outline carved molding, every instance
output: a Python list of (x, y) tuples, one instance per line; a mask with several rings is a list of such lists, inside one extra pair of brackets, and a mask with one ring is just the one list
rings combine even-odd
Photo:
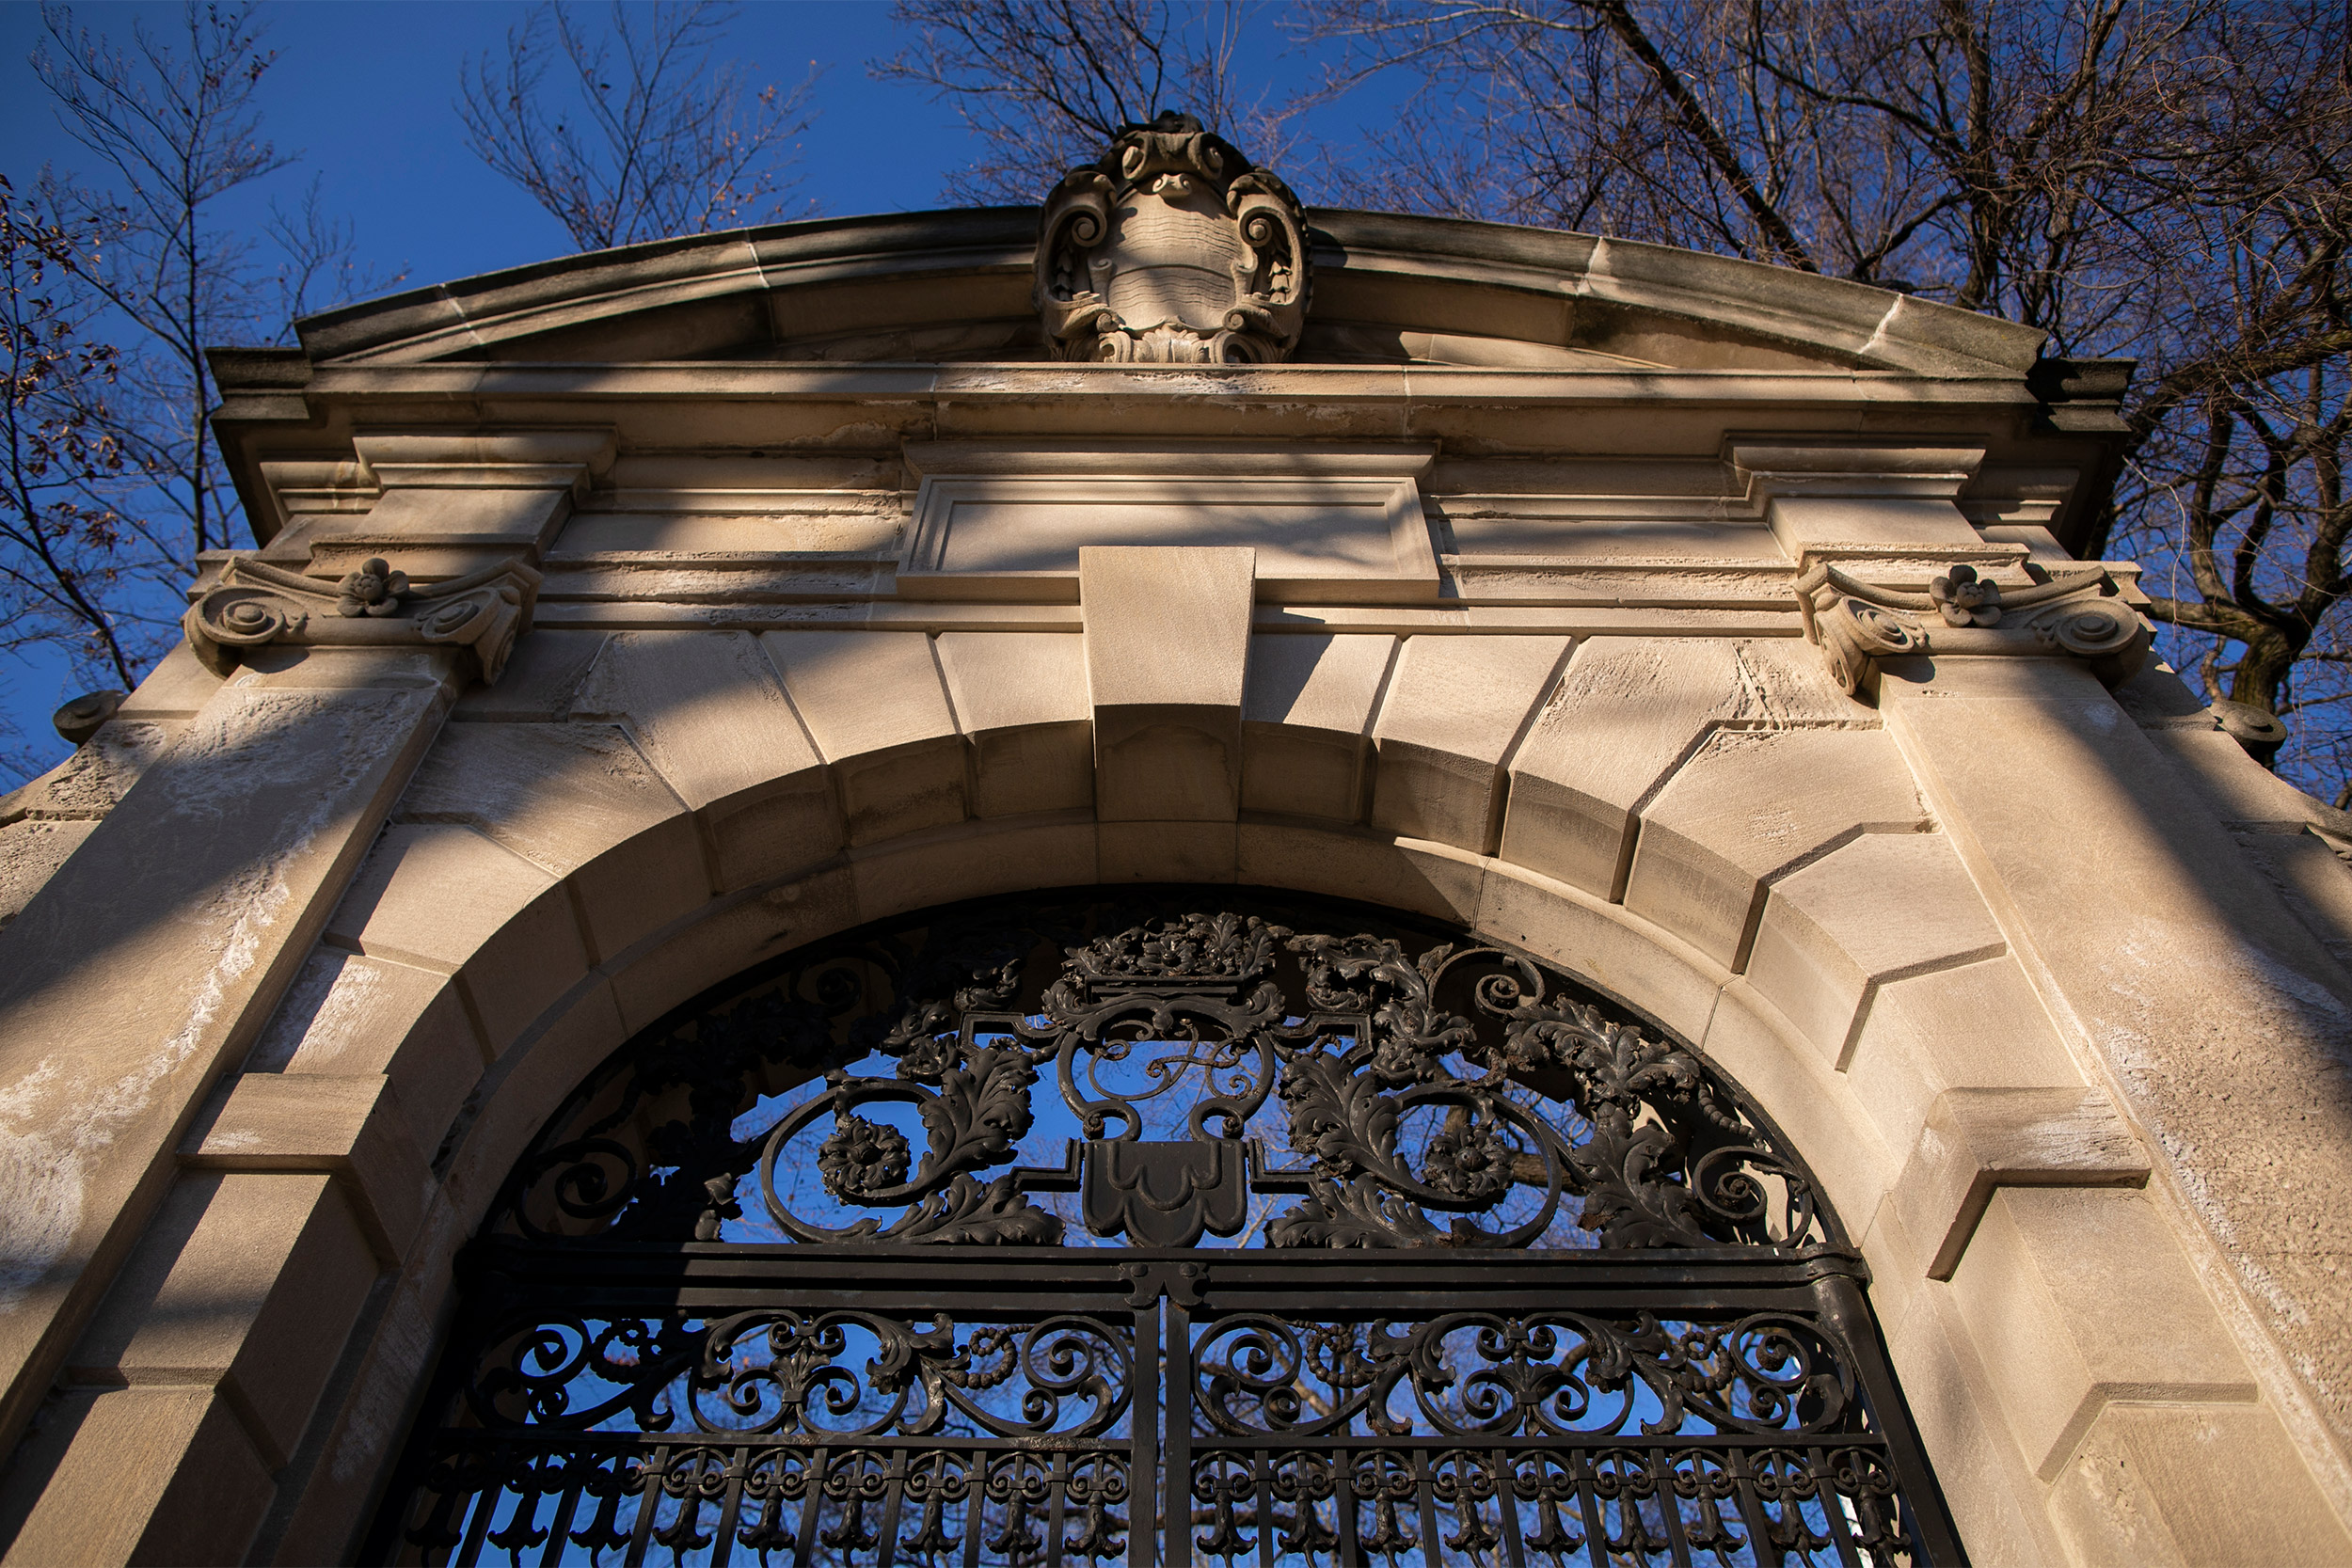
[(1286, 184), (1186, 115), (1162, 114), (1152, 125), (1127, 127), (1099, 163), (1072, 170), (1047, 198), (1037, 255), (1035, 294), (1050, 349), (1061, 359), (1153, 363), (1273, 362), (1288, 357), (1302, 329), (1311, 284), (1303, 210)]
[(897, 582), (906, 598), (1076, 602), (1080, 549), (1089, 545), (1252, 547), (1261, 594), (1287, 603), (1406, 603), (1437, 599), (1441, 585), (1430, 523), (1416, 480), (1433, 461), (1434, 448), (1406, 443), (1132, 442), (1125, 445), (974, 443), (908, 443), (904, 453), (920, 480)]
[(270, 644), (342, 647), (454, 647), (470, 656), (477, 677), (486, 684), (497, 681), (516, 637), (529, 622), (542, 576), (517, 560), (421, 588), (377, 557), (332, 584), (241, 556), (228, 562), (218, 582), (194, 601), (183, 617), (183, 628), (199, 661), (226, 677), (247, 648)]
[(1866, 582), (1829, 562), (1814, 562), (1794, 584), (1809, 641), (1821, 648), (1834, 676), (1857, 696), (1875, 688), (1880, 660), (1939, 654), (1954, 657), (2065, 655), (2079, 657), (2111, 689), (2139, 670), (2153, 640), (2147, 622), (2121, 595), (2121, 583), (2102, 565), (2029, 586), (2004, 588), (1965, 564), (1954, 564), (1920, 594)]

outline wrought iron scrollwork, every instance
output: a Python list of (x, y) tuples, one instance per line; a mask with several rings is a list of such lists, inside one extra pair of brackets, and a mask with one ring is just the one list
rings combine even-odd
[(368, 1549), (371, 1560), (446, 1565), (564, 1561), (839, 1564), (1489, 1564), (1499, 1568), (1743, 1562), (1899, 1568), (1961, 1560), (1861, 1295), (1865, 1271), (1776, 1132), (1702, 1055), (1527, 953), (1375, 911), (1242, 889), (1042, 895), (914, 915), (807, 946), (677, 1010), (592, 1072), (523, 1155), (458, 1266), (464, 1291), (447, 1349)]
[(1235, 1315), (1220, 1319), (1196, 1348), (1196, 1408), (1213, 1432), (1289, 1438), (1433, 1433), (1454, 1437), (1559, 1438), (1674, 1433), (1697, 1421), (1715, 1433), (1806, 1433), (1845, 1429), (1856, 1394), (1840, 1354), (1810, 1321), (1787, 1313), (1756, 1313), (1726, 1323), (1668, 1323), (1645, 1313), (1622, 1321), (1566, 1311), (1503, 1314), (1465, 1310), (1416, 1321), (1327, 1322), (1272, 1315)]
[(484, 1427), (522, 1426), (566, 1432), (621, 1431), (859, 1439), (961, 1433), (1003, 1438), (1091, 1438), (1112, 1430), (1128, 1407), (1134, 1356), (1129, 1325), (1070, 1313), (1026, 1322), (956, 1323), (950, 1315), (781, 1307), (739, 1311), (706, 1320), (679, 1312), (662, 1318), (539, 1315), (491, 1340), (462, 1387), (464, 1402)]
[(1438, 938), (1328, 907), (1262, 898), (1233, 905), (1091, 899), (1004, 904), (836, 941), (648, 1032), (598, 1072), (542, 1136), (502, 1198), (501, 1226), (517, 1234), (855, 1243), (1197, 1243), (1238, 1235), (1277, 1248), (1798, 1245), (1831, 1239), (1810, 1179), (1764, 1121), (1699, 1055), (1521, 952)]

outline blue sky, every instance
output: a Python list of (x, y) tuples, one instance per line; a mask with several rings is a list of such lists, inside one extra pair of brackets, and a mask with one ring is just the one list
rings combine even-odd
[[(312, 0), (267, 7), (268, 40), (278, 55), (261, 89), (268, 133), (281, 151), (301, 153), (301, 164), (224, 200), (226, 222), (259, 222), (273, 198), (291, 198), (317, 173), (326, 209), (352, 217), (364, 256), (386, 272), (407, 265), (411, 283), (429, 283), (537, 261), (573, 249), (564, 228), (468, 151), (453, 106), (463, 64), (501, 42), (530, 8), (493, 0)], [(817, 93), (822, 112), (805, 139), (803, 190), (833, 214), (936, 207), (950, 170), (968, 153), (965, 134), (950, 110), (908, 87), (868, 79), (865, 62), (896, 47), (888, 5), (881, 0), (773, 0), (746, 7), (731, 36), (763, 80), (797, 83), (814, 61), (828, 67)], [(0, 166), (20, 182), (47, 160), (77, 167), (82, 151), (65, 136), (26, 58), (43, 33), (39, 7), (29, 0), (0, 2)], [(134, 20), (167, 29), (177, 25), (177, 5), (115, 3), (76, 6), (77, 20), (127, 40)]]
[[(453, 104), (466, 62), (500, 46), (531, 8), (509, 0), (294, 0), (263, 8), (277, 57), (259, 92), (268, 137), (296, 164), (221, 199), (215, 221), (242, 230), (259, 230), (274, 202), (292, 202), (315, 175), (326, 212), (352, 219), (363, 264), (414, 287), (537, 261), (574, 249), (563, 227), (467, 150)], [(978, 150), (954, 112), (914, 87), (873, 79), (867, 64), (899, 47), (887, 0), (756, 0), (743, 8), (729, 39), (760, 81), (797, 84), (814, 64), (823, 69), (812, 101), (820, 113), (803, 141), (798, 195), (834, 215), (958, 204), (954, 176)], [(80, 171), (87, 155), (67, 136), (27, 58), (44, 33), (40, 7), (31, 0), (0, 0), (0, 168), (24, 191), (45, 164)], [(44, 768), (71, 750), (54, 736), (48, 714), (82, 689), (61, 659), (0, 657), (0, 713), (12, 719)], [(178, 4), (103, 2), (74, 7), (75, 22), (127, 43), (135, 23), (172, 35), (181, 27)], [(1261, 16), (1260, 61), (1281, 54), (1271, 16)]]

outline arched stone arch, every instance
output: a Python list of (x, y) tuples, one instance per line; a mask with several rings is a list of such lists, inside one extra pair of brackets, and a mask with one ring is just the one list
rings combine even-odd
[[(2042, 1091), (2100, 1112), (1875, 717), (1818, 678), (1801, 644), (1693, 652), (1633, 639), (1502, 652), (1518, 679), (1483, 710), (1403, 705), (1430, 669), (1459, 689), (1496, 640), (1463, 638), (1417, 658), (1411, 641), (1382, 651), (1387, 689), (1377, 716), (1349, 639), (1314, 640), (1312, 662), (1264, 636), (1290, 708), (1243, 725), (1242, 800), (1280, 789), (1294, 811), (1181, 823), (1166, 847), (1069, 799), (1092, 787), (1086, 710), (1072, 700), (1080, 634), (1018, 634), (1025, 648), (960, 647), (995, 634), (834, 633), (772, 659), (744, 634), (616, 634), (592, 652), (524, 643), (516, 684), (453, 721), (420, 768), (206, 1144), (227, 1164), (245, 1098), (307, 1094), (375, 1063), (407, 1140), (416, 1228), (349, 1386), (347, 1416), (313, 1474), (373, 1481), (447, 1304), (449, 1259), (553, 1105), (628, 1036), (695, 993), (777, 953), (886, 915), (974, 897), (1108, 881), (1196, 879), (1210, 833), (1224, 835), (1217, 879), (1355, 899), (1460, 923), (1577, 973), (1715, 1058), (1788, 1133), (1898, 1294), (1974, 1224), (1978, 1170), (1939, 1167), (1923, 1129), (1946, 1091)], [(1612, 699), (1658, 688), (1660, 667), (1683, 675), (1682, 736), (1660, 736), (1656, 705), (1638, 726), (1648, 761), (1547, 745), (1553, 733), (1608, 736)], [(1888, 1309), (1899, 1374), (1928, 1391), (1967, 1381), (1966, 1348)], [(2033, 1533), (2023, 1465), (1955, 1500), (1964, 1532)], [(1923, 1419), (1938, 1464), (1968, 1465), (1990, 1450), (1980, 1411), (1961, 1400)], [(2129, 1141), (2117, 1127), (2109, 1164), (2060, 1180), (2130, 1180)], [(327, 1483), (308, 1508), (347, 1522), (360, 1495)], [(996, 677), (992, 710), (955, 683), (975, 661)], [(1514, 852), (1563, 872), (1585, 867), (1602, 893), (1520, 863)], [(1048, 809), (977, 815), (995, 796)], [(2008, 1037), (1994, 1061), (1970, 1050), (1990, 1030)], [(1328, 695), (1336, 676), (1352, 676), (1362, 706)], [(1820, 800), (1802, 810), (1788, 797), (1810, 781)]]
[[(828, 223), (677, 242), (420, 293), (303, 324), (304, 349), (225, 356), (219, 432), (265, 546), (205, 582), (194, 636), (60, 771), (0, 806), (0, 831), (58, 869), (0, 940), (0, 1111), (27, 1291), (0, 1322), (8, 1432), (50, 1400), (0, 1498), (18, 1557), (182, 1551), (310, 1561), (343, 1552), (434, 1344), (452, 1254), (511, 1154), (585, 1067), (664, 1008), (767, 955), (886, 912), (1008, 890), (1144, 880), (1251, 882), (1428, 912), (1515, 942), (1587, 977), (1721, 1061), (1794, 1139), (1865, 1247), (1888, 1342), (1973, 1553), (1982, 1561), (2226, 1560), (2248, 1539), (2352, 1558), (2335, 1264), (2343, 1249), (2344, 868), (2352, 823), (2263, 775), (2169, 674), (2121, 681), (2139, 643), (2128, 565), (2071, 562), (2111, 453), (2112, 372), (2037, 363), (2035, 333), (1851, 284), (1584, 237), (1359, 214), (1323, 214), (1302, 362), (1275, 366), (1044, 365), (1019, 334), (1032, 255), (1026, 218), (993, 212)], [(389, 622), (340, 615), (337, 582), (381, 549), (439, 596)], [(1931, 575), (1957, 562), (1992, 575), (2024, 612), (1994, 627), (1936, 624)], [(993, 501), (1018, 527), (956, 537), (958, 505)], [(2084, 618), (2039, 620), (2051, 590)]]

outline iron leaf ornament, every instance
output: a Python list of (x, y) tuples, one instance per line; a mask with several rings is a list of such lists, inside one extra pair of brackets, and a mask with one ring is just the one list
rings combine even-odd
[(969, 906), (823, 942), (656, 1025), (590, 1077), (519, 1165), (501, 1200), (499, 1228), (527, 1236), (876, 1244), (1104, 1244), (1192, 1248), (1213, 1234), (1279, 1248), (1788, 1247), (1836, 1239), (1808, 1174), (1703, 1059), (1524, 955), (1474, 940), (1434, 940), (1347, 909), (1199, 892), (1159, 900), (1086, 895)]

